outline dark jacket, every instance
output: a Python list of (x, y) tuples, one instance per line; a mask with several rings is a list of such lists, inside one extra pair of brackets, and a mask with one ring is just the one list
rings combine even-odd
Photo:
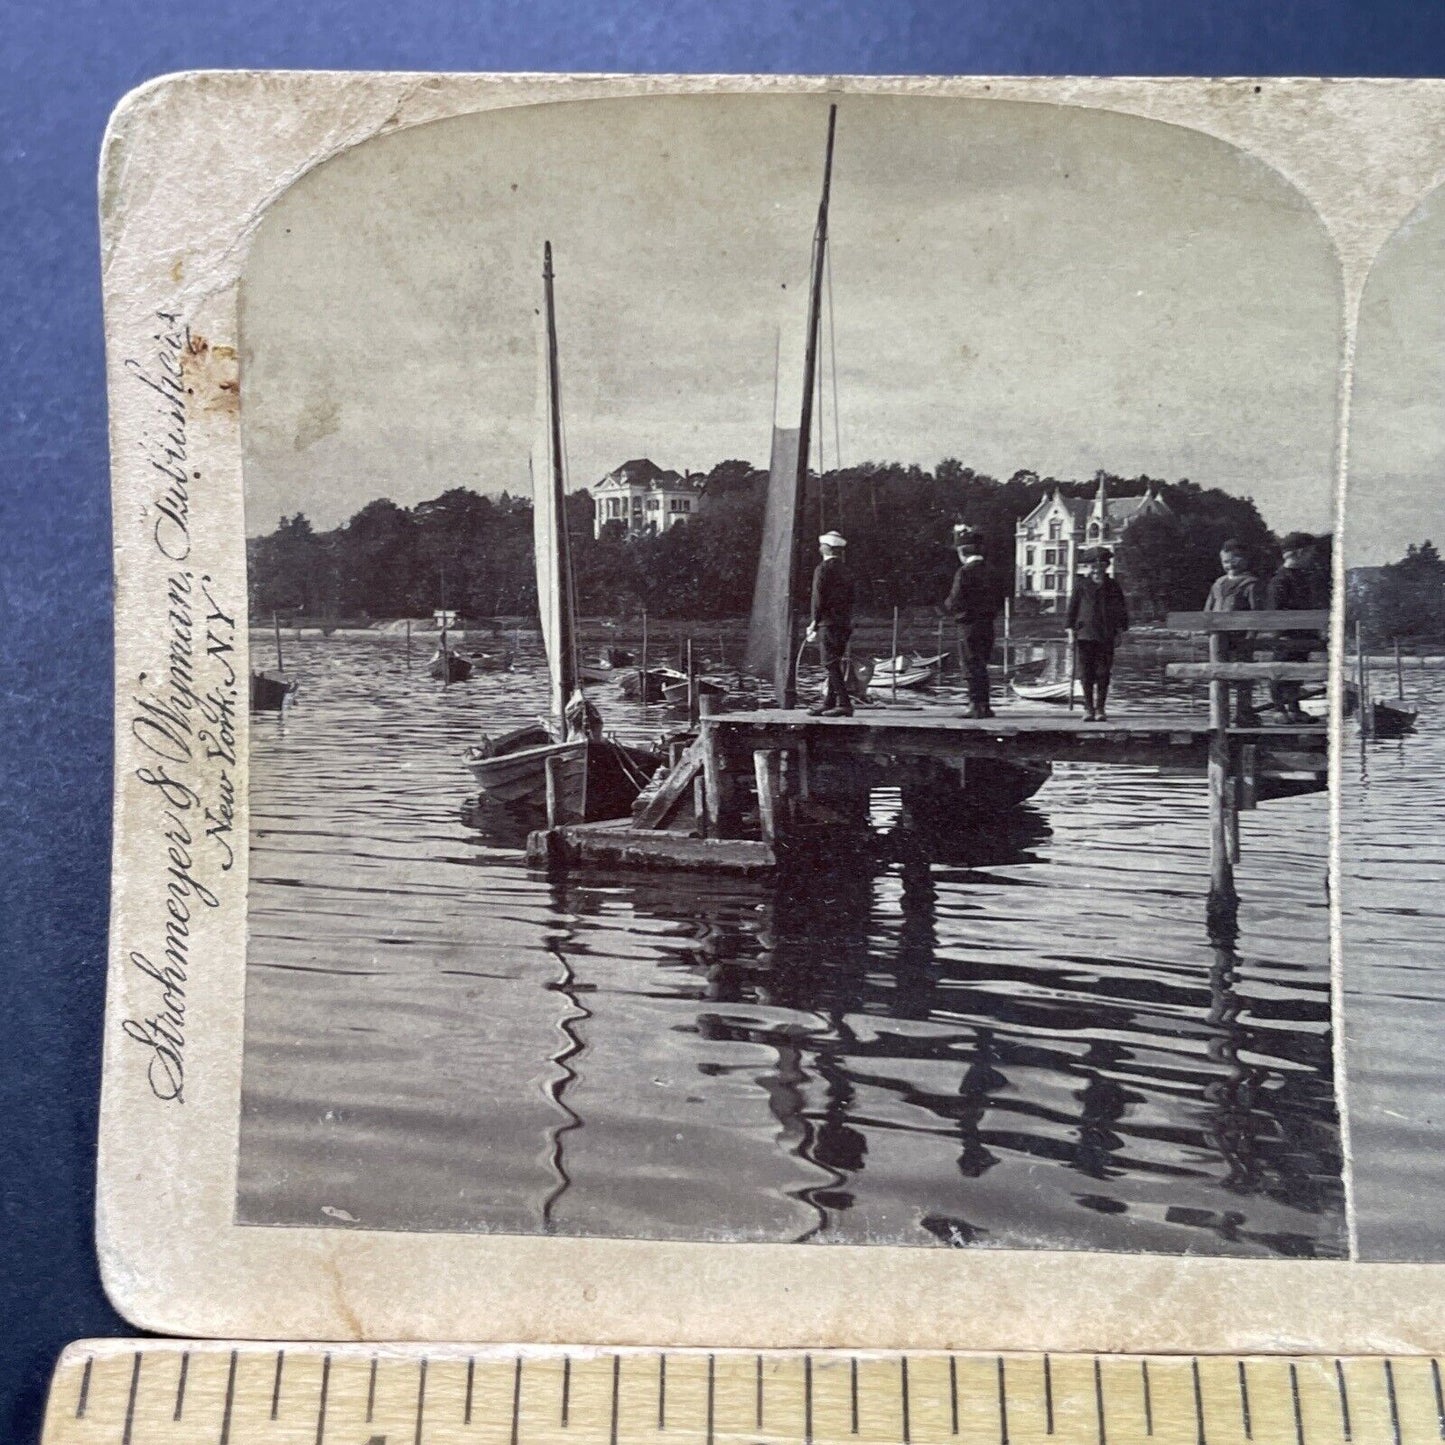
[(843, 629), (851, 628), (854, 597), (854, 585), (841, 558), (824, 558), (815, 569), (812, 588), (811, 624)]
[(989, 580), (983, 562), (970, 566), (960, 566), (956, 572), (950, 591), (943, 605), (944, 611), (965, 626), (993, 623), (1001, 606), (996, 586)]
[[(1272, 576), (1266, 587), (1264, 606), (1267, 610), (1285, 611), (1324, 610), (1328, 605), (1327, 601), (1322, 602), (1319, 596), (1318, 580), (1307, 567), (1281, 567)], [(1317, 634), (1305, 631), (1292, 631), (1279, 634), (1282, 638), (1292, 641), (1317, 641)]]
[(1256, 611), (1262, 608), (1261, 585), (1254, 575), (1247, 572), (1235, 577), (1225, 574), (1218, 578), (1212, 586), (1205, 604), (1205, 611)]
[(1076, 579), (1067, 614), (1067, 627), (1074, 633), (1076, 641), (1083, 641), (1113, 644), (1120, 633), (1128, 630), (1129, 622), (1125, 596), (1117, 580), (1108, 574), (1099, 582), (1087, 574)]

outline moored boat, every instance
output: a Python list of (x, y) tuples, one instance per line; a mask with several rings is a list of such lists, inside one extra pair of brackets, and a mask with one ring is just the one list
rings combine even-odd
[(250, 676), (250, 710), (255, 711), (280, 711), (294, 696), (298, 688), (297, 682), (275, 673), (252, 672)]

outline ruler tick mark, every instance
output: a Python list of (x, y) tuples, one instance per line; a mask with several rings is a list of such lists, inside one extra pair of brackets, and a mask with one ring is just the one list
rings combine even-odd
[(903, 1445), (911, 1445), (911, 1429), (909, 1387), (908, 1359), (905, 1354), (900, 1360), (900, 1382), (902, 1437)]
[(959, 1409), (957, 1379), (957, 1357), (950, 1354), (949, 1361), (950, 1394), (951, 1406), (951, 1433), (955, 1435), (959, 1434)]
[(612, 1377), (610, 1431), (609, 1438), (612, 1445), (618, 1445), (619, 1400), (620, 1394), (620, 1356), (614, 1355), (612, 1359)]
[(238, 1358), (238, 1351), (230, 1351), (227, 1383), (224, 1403), (219, 1445), (229, 1445), (232, 1416), (233, 1412)]
[(563, 1428), (567, 1428), (569, 1424), (570, 1386), (571, 1364), (570, 1355), (564, 1355), (563, 1362), (563, 1380), (560, 1423)]
[(378, 1361), (377, 1357), (374, 1353), (371, 1358), (365, 1421), (369, 1424), (373, 1421)]
[(1296, 1439), (1297, 1445), (1305, 1445), (1302, 1415), (1302, 1407), (1299, 1386), (1297, 1367), (1294, 1362), (1290, 1362), (1289, 1369)]
[(1432, 1358), (1431, 1367), (1439, 1435), (1441, 1439), (1445, 1441), (1445, 1391), (1442, 1391), (1442, 1383), (1440, 1365), (1438, 1359)]
[(332, 1356), (329, 1352), (323, 1356), (322, 1373), (320, 1386), (316, 1434), (314, 1445), (323, 1445)]
[(1009, 1427), (1006, 1394), (1005, 1368), (1003, 1357), (999, 1354), (997, 1362), (998, 1400), (1000, 1436), (1001, 1445), (1009, 1445)]
[(850, 1358), (850, 1393), (851, 1433), (855, 1435), (859, 1433), (858, 1367), (858, 1362), (856, 1356)]
[(466, 1380), (463, 1423), (470, 1426), (472, 1413), (474, 1393), (475, 1357), (468, 1356), (468, 1362)]
[(1146, 1430), (1148, 1436), (1153, 1436), (1152, 1394), (1147, 1360), (1141, 1360), (1141, 1369), (1142, 1391)]
[(1052, 1435), (1055, 1429), (1050, 1355), (1045, 1353), (1043, 1363), (1043, 1370), (1045, 1398), (1046, 1433)]
[(1335, 1362), (1337, 1385), (1341, 1409), (1342, 1431), (1344, 1441), (1351, 1442), (1353, 1438), (1347, 1384), (1343, 1368), (1342, 1361), (1337, 1358)]
[(419, 1365), (415, 1431), (414, 1436), (414, 1445), (421, 1445), (422, 1440), (428, 1360), (426, 1356), (422, 1356)]
[(131, 1445), (139, 1381), (143, 1357), (143, 1352), (137, 1351), (134, 1355), (121, 1445)]
[(512, 1401), (511, 1426), (510, 1440), (512, 1445), (518, 1445), (520, 1422), (520, 1403), (522, 1382), (523, 1360), (520, 1354), (515, 1359)]
[(1392, 1363), (1387, 1357), (1384, 1361), (1384, 1368), (1393, 1434), (1395, 1445), (1401, 1445), (1401, 1428)]
[(270, 1420), (277, 1421), (278, 1415), (285, 1356), (285, 1350), (281, 1349), (277, 1353), (270, 1410)]
[(172, 1418), (174, 1423), (182, 1420), (184, 1401), (187, 1383), (190, 1355), (190, 1350), (182, 1352), (178, 1375), (176, 1399)]
[(1098, 1445), (1107, 1445), (1107, 1436), (1105, 1410), (1102, 1385), (1101, 1363), (1096, 1355), (1093, 1361), (1093, 1370), (1097, 1425)]
[(94, 1361), (92, 1357), (87, 1357), (84, 1365), (75, 1414), (75, 1419), (84, 1418), (86, 1411)]
[(1197, 1445), (1207, 1445), (1203, 1396), (1198, 1358), (1194, 1357), (1191, 1361), (1191, 1368), (1196, 1419)]
[(665, 1353), (659, 1353), (658, 1366), (658, 1431), (666, 1431), (666, 1387), (667, 1357)]
[(804, 1392), (805, 1414), (805, 1445), (813, 1445), (813, 1408), (812, 1385), (812, 1363), (811, 1354), (805, 1353), (804, 1358)]
[(713, 1445), (714, 1439), (715, 1411), (715, 1356), (710, 1353), (708, 1359), (706, 1403), (706, 1437), (707, 1445)]
[(761, 1432), (764, 1427), (764, 1399), (763, 1358), (759, 1353), (755, 1358), (755, 1405), (756, 1427)]
[(1245, 1361), (1241, 1359), (1238, 1363), (1238, 1381), (1240, 1397), (1242, 1419), (1245, 1436), (1247, 1440), (1253, 1440), (1251, 1410)]

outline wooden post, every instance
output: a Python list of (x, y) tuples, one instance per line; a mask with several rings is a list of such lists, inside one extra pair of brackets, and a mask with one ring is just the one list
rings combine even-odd
[(648, 615), (645, 608), (642, 614), (642, 636), (639, 678), (639, 693), (642, 709), (645, 715), (649, 704), (648, 691), (648, 658), (649, 642)]
[[(1235, 935), (1238, 903), (1233, 874), (1233, 862), (1238, 850), (1230, 815), (1235, 813), (1228, 727), (1228, 685), (1218, 679), (1210, 681), (1210, 724), (1212, 729), (1207, 770), (1210, 837), (1210, 885), (1206, 914), (1210, 934)], [(1222, 635), (1212, 631), (1209, 635), (1210, 661), (1217, 664), (1224, 661)]]
[(1006, 679), (1010, 672), (1011, 634), (1011, 597), (1005, 595), (1004, 602), (1003, 670)]
[(1362, 625), (1358, 620), (1355, 627), (1355, 641), (1357, 657), (1357, 675), (1358, 701), (1361, 735), (1363, 739), (1373, 738), (1374, 732), (1374, 720), (1368, 668), (1363, 642)]
[(1394, 640), (1394, 652), (1397, 681), (1397, 699), (1403, 702), (1405, 695), (1403, 681), (1403, 670), (1400, 643), (1398, 636)]
[(776, 794), (774, 776), (774, 752), (764, 749), (758, 749), (753, 752), (755, 778), (757, 789), (759, 825), (763, 841), (771, 845), (776, 841)]
[(899, 608), (895, 605), (893, 612), (891, 665), (892, 669), (892, 702), (897, 703), (899, 659), (898, 655), (899, 639)]
[(549, 754), (545, 759), (546, 811), (548, 828), (555, 828), (558, 824), (560, 805), (560, 781), (558, 774), (561, 760), (557, 754)]
[(724, 829), (725, 802), (724, 798), (723, 761), (720, 751), (718, 727), (703, 722), (699, 736), (702, 747), (702, 766), (705, 796), (705, 811), (710, 824), (711, 836), (722, 836)]
[[(935, 653), (943, 658), (945, 650), (943, 644), (944, 623), (941, 616), (937, 624), (937, 629)], [(941, 677), (947, 670), (946, 660), (939, 663)]]
[(797, 763), (798, 797), (802, 800), (807, 800), (810, 796), (809, 748), (806, 736), (799, 736), (796, 749)]
[(406, 667), (408, 671), (411, 669), (411, 623), (409, 617), (405, 623), (405, 655)]
[(273, 610), (273, 626), (275, 638), (277, 659), (277, 672), (284, 672), (284, 664), (282, 650), (281, 630), (279, 624), (279, 613)]
[(699, 717), (697, 676), (695, 671), (692, 638), (686, 640), (686, 663), (688, 714), (690, 724), (696, 725)]
[(699, 835), (705, 838), (712, 832), (707, 803), (705, 781), (702, 774), (693, 779), (693, 802), (695, 819)]

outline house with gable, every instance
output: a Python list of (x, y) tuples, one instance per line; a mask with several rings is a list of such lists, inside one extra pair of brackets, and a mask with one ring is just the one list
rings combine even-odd
[(629, 537), (651, 532), (660, 533), (696, 515), (702, 506), (705, 478), (703, 473), (684, 474), (661, 468), (648, 458), (629, 460), (606, 475), (590, 488), (595, 504), (594, 535), (600, 538), (605, 527), (612, 522), (622, 522)]
[(1171, 509), (1152, 485), (1143, 496), (1108, 498), (1104, 473), (1097, 473), (1097, 489), (1093, 497), (1067, 497), (1057, 487), (1016, 524), (1015, 596), (1038, 598), (1048, 610), (1063, 610), (1072, 594), (1074, 578), (1083, 565), (1083, 554), (1097, 545), (1116, 547), (1133, 520), (1150, 513), (1169, 513)]

